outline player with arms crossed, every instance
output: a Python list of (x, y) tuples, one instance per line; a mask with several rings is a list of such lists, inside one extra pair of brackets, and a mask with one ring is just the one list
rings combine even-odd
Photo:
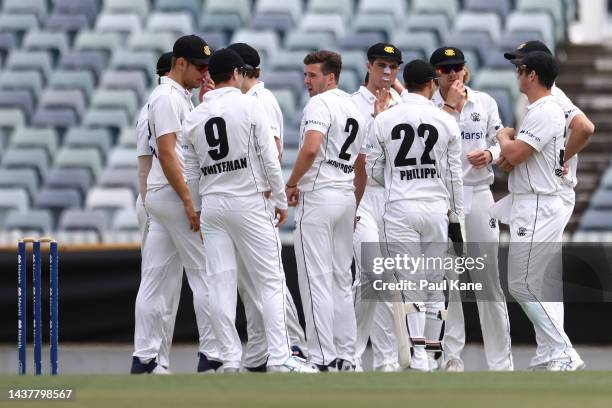
[[(353, 240), (353, 248), (356, 274), (353, 286), (355, 294), (355, 311), (357, 324), (356, 353), (355, 359), (358, 371), (361, 367), (361, 358), (367, 346), (368, 337), (371, 341), (373, 354), (373, 366), (375, 370), (386, 371), (396, 371), (398, 360), (397, 343), (394, 332), (392, 307), (390, 302), (367, 300), (362, 299), (362, 292), (368, 285), (362, 286), (361, 259), (363, 242), (379, 243), (384, 201), (384, 181), (369, 175), (363, 197), (357, 212), (357, 220)], [(367, 50), (367, 83), (351, 96), (366, 122), (366, 138), (368, 134), (367, 129), (378, 112), (401, 102), (400, 96), (392, 87), (396, 82), (402, 59), (401, 51), (390, 43), (376, 43)], [(369, 150), (378, 141), (366, 140), (366, 146)], [(366, 170), (370, 175), (371, 169), (366, 164)], [(379, 248), (373, 244), (370, 248)], [(380, 101), (377, 107), (376, 99)]]
[[(452, 234), (453, 241), (463, 241), (462, 221), (463, 217), (463, 202), (460, 131), (453, 118), (436, 107), (430, 100), (436, 89), (435, 81), (436, 75), (435, 69), (427, 61), (415, 60), (405, 66), (403, 76), (408, 95), (403, 96), (404, 102), (378, 114), (370, 128), (370, 134), (378, 140), (377, 149), (368, 153), (368, 161), (374, 169), (378, 166), (384, 168), (385, 198), (381, 249), (384, 256), (391, 258), (407, 254), (412, 257), (444, 257), (448, 237)], [(430, 371), (426, 347), (439, 350), (442, 318), (426, 319), (426, 313), (432, 315), (443, 315), (445, 311), (443, 290), (405, 290), (402, 294), (403, 309), (400, 318), (407, 332), (398, 334), (400, 347), (407, 344), (400, 336), (407, 334), (414, 351), (409, 368), (421, 371)], [(415, 271), (394, 271), (394, 278), (415, 282), (418, 289), (420, 282), (441, 283), (445, 271), (419, 268)], [(404, 354), (409, 350), (400, 350), (400, 358)]]
[[(238, 282), (239, 293), (244, 305), (247, 323), (247, 334), (248, 340), (243, 361), (246, 370), (254, 372), (265, 371), (268, 351), (261, 309), (261, 301), (257, 296), (251, 277), (243, 265), (239, 265)], [(244, 61), (241, 91), (245, 94), (255, 96), (266, 112), (277, 149), (280, 162), (282, 154), (283, 140), (283, 116), (279, 105), (273, 94), (264, 87), (264, 82), (259, 80), (260, 72), (260, 56), (256, 49), (245, 43), (234, 43), (226, 48), (236, 51)], [(305, 356), (302, 350), (305, 346), (305, 342), (303, 330), (300, 324), (296, 308), (290, 292), (287, 288), (285, 300), (287, 327), (290, 335), (292, 354), (304, 358)]]
[(559, 65), (551, 54), (541, 51), (536, 51), (511, 61), (516, 65), (520, 91), (527, 96), (529, 103), (528, 109), (518, 134), (511, 128), (502, 129), (498, 134), (502, 157), (513, 167), (509, 176), (508, 185), (511, 196), (503, 200), (511, 200), (511, 208), (509, 217), (511, 240), (508, 265), (509, 290), (534, 325), (540, 358), (548, 362), (547, 369), (553, 371), (573, 371), (583, 369), (585, 365), (573, 346), (563, 327), (563, 318), (557, 306), (562, 296), (562, 287), (550, 283), (562, 281), (561, 243), (563, 231), (571, 215), (564, 200), (563, 194), (565, 179), (563, 168), (562, 151), (564, 147), (565, 121), (564, 112), (550, 91), (559, 71)]
[(310, 361), (316, 364), (321, 371), (354, 371), (356, 324), (353, 304), (351, 264), (352, 256), (351, 246), (355, 213), (366, 183), (364, 137), (365, 122), (349, 95), (337, 87), (342, 64), (340, 55), (330, 51), (311, 52), (304, 59), (304, 82), (311, 98), (304, 109), (300, 132), (300, 149), (291, 175), (285, 186), (290, 205), (297, 205), (296, 214), (295, 250), (301, 296), (306, 323), (307, 342)]
[[(496, 101), (486, 93), (476, 91), (465, 85), (468, 74), (463, 53), (460, 49), (453, 47), (440, 47), (431, 55), (430, 62), (437, 69), (439, 89), (431, 99), (437, 107), (446, 111), (453, 116), (460, 128), (462, 139), (462, 160), (464, 191), (466, 239), (470, 242), (467, 255), (474, 258), (486, 254), (486, 269), (469, 272), (472, 281), (482, 283), (483, 291), (475, 291), (487, 363), (490, 370), (513, 370), (513, 363), (511, 350), (510, 327), (506, 301), (500, 284), (498, 262), (499, 227), (496, 219), (491, 217), (488, 210), (494, 201), (490, 186), (495, 179), (491, 163), (499, 158), (499, 146), (495, 135), (502, 127)], [(465, 326), (461, 299), (457, 291), (451, 290), (443, 341), (444, 357), (443, 370), (448, 371), (463, 371), (464, 365), (460, 355), (465, 345)], [(458, 279), (457, 274), (450, 279)]]
[[(569, 220), (574, 209), (575, 201), (575, 188), (578, 182), (577, 177), (578, 153), (584, 149), (596, 129), (588, 117), (565, 95), (565, 93), (553, 83), (551, 93), (563, 110), (565, 115), (565, 138), (563, 156), (564, 164), (567, 171), (562, 183), (562, 196), (568, 216), (564, 216)], [(533, 40), (519, 45), (516, 50), (503, 54), (507, 60), (518, 60), (531, 52), (540, 51), (553, 55), (550, 50), (542, 41)], [(530, 368), (535, 370), (547, 368), (550, 362), (548, 358), (550, 352), (544, 342), (538, 342), (538, 348), (535, 355), (530, 364)], [(563, 302), (551, 302), (557, 313), (559, 319), (563, 322), (564, 316)], [(499, 165), (509, 172), (512, 168), (502, 156), (499, 160)]]
[[(222, 49), (215, 52), (210, 59), (209, 72), (216, 88), (205, 94), (202, 104), (187, 116), (183, 128), (188, 147), (194, 149), (196, 155), (186, 158), (185, 166), (187, 172), (197, 171), (201, 173), (198, 190), (202, 200), (201, 220), (206, 254), (207, 277), (209, 281), (212, 324), (216, 337), (224, 347), (223, 357), (224, 366), (238, 372), (242, 354), (240, 341), (235, 326), (237, 295), (237, 257), (252, 276), (258, 297), (261, 301), (268, 351), (267, 371), (288, 372), (317, 372), (316, 368), (307, 365), (304, 360), (291, 356), (289, 338), (286, 326), (284, 301), (286, 288), (281, 263), (281, 245), (275, 230), (275, 220), (280, 225), (286, 221), (287, 205), (281, 170), (267, 115), (255, 97), (242, 94), (239, 88), (243, 78), (241, 71), (244, 61), (234, 50)], [(269, 201), (263, 194), (271, 191)]]
[(149, 219), (148, 229), (142, 252), (142, 278), (136, 301), (135, 347), (131, 373), (170, 373), (160, 362), (160, 350), (163, 345), (170, 345), (168, 322), (178, 288), (176, 274), (183, 275), (179, 264), (184, 266), (193, 295), (194, 307), (198, 316), (198, 325), (201, 330), (206, 310), (206, 286), (204, 280), (204, 250), (199, 230), (199, 223), (194, 201), (186, 184), (200, 177), (198, 173), (190, 174), (183, 172), (182, 163), (183, 156), (191, 153), (183, 149), (181, 125), (186, 115), (193, 107), (191, 100), (191, 89), (202, 86), (210, 53), (208, 46), (204, 40), (192, 35), (179, 38), (174, 45), (170, 72), (152, 92), (147, 103), (148, 140), (153, 159), (147, 179), (147, 190), (144, 203)]

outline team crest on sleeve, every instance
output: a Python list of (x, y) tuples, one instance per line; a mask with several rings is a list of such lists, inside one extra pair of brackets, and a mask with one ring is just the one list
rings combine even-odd
[(497, 224), (497, 220), (494, 218), (490, 218), (489, 223), (490, 228), (494, 229), (495, 227), (496, 229)]
[(473, 112), (471, 115), (471, 120), (475, 122), (479, 122), (480, 120), (480, 114), (476, 112)]

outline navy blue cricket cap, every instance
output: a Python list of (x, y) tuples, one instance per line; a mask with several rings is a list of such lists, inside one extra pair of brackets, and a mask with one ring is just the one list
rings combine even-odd
[(198, 67), (202, 67), (208, 64), (209, 61), (212, 54), (211, 50), (207, 43), (200, 37), (196, 35), (186, 35), (177, 39), (173, 47), (173, 56), (176, 58), (183, 58), (192, 64)]
[(227, 48), (233, 50), (240, 55), (244, 62), (244, 70), (252, 71), (257, 68), (260, 64), (260, 57), (256, 49), (245, 43), (235, 43), (228, 46)]
[(156, 69), (157, 75), (162, 76), (169, 72), (171, 69), (172, 60), (173, 52), (167, 52), (162, 54), (159, 58), (157, 62)]
[(403, 78), (405, 83), (409, 83), (424, 84), (430, 81), (430, 80), (437, 79), (436, 71), (433, 65), (428, 62), (420, 59), (416, 59), (405, 65), (403, 73)]
[(221, 48), (213, 53), (208, 64), (208, 69), (211, 76), (232, 72), (236, 68), (243, 70), (244, 62), (241, 56), (234, 50), (227, 48)]
[(532, 41), (528, 41), (519, 45), (516, 50), (509, 52), (504, 53), (504, 56), (506, 59), (511, 61), (520, 59), (526, 56), (527, 54), (538, 51), (544, 52), (552, 56), (551, 50), (541, 41), (534, 40)]

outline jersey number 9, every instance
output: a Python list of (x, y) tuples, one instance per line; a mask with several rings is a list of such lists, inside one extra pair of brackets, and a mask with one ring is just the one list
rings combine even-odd
[(208, 151), (211, 158), (216, 161), (225, 158), (229, 152), (229, 148), (226, 127), (226, 123), (222, 117), (214, 117), (207, 121), (204, 127), (205, 134), (208, 145), (212, 148), (217, 148)]

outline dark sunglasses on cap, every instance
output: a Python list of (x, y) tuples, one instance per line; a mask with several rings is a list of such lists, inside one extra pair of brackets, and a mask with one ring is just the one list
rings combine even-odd
[(450, 74), (452, 70), (456, 73), (457, 73), (463, 70), (464, 66), (464, 64), (454, 64), (450, 65), (446, 65), (438, 66), (437, 69), (441, 71), (444, 74)]

